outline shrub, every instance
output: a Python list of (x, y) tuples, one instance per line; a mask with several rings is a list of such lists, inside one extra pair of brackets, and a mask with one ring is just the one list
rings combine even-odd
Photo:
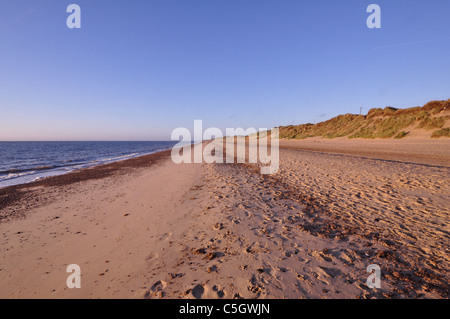
[(431, 137), (433, 138), (446, 137), (450, 137), (450, 128), (442, 128), (444, 129), (437, 130), (432, 133)]
[(408, 132), (403, 131), (399, 133), (393, 138), (397, 139), (399, 139), (403, 138), (408, 135), (409, 132)]

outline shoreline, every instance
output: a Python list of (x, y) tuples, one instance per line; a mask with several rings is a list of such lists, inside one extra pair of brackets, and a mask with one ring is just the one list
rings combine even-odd
[[(4, 175), (0, 177), (0, 189), (7, 187), (31, 183), (47, 178), (66, 174), (82, 170), (113, 163), (138, 157), (149, 155), (163, 151), (172, 149), (172, 146), (166, 146), (150, 151), (134, 150), (130, 150), (128, 154), (102, 154), (97, 154), (101, 157), (92, 158), (78, 159), (76, 163), (73, 159), (68, 161), (60, 162), (52, 162), (48, 161), (39, 165), (27, 168), (16, 168), (3, 171)], [(72, 143), (76, 145), (80, 143), (103, 143), (101, 142), (53, 142), (9, 142), (13, 144), (23, 143), (26, 144), (33, 143), (31, 144), (41, 143), (45, 144), (52, 143), (59, 143), (68, 144)], [(125, 143), (124, 142), (117, 142), (104, 142), (107, 143)], [(165, 141), (163, 142), (155, 142), (158, 143), (167, 143), (170, 141)], [(128, 142), (131, 143), (142, 143), (140, 142)], [(8, 177), (11, 175), (15, 175), (16, 176)], [(4, 144), (8, 142), (0, 142)]]
[(35, 197), (39, 196), (37, 189), (49, 187), (61, 187), (85, 181), (107, 178), (117, 174), (126, 174), (133, 170), (149, 167), (170, 156), (171, 149), (149, 154), (99, 165), (84, 168), (63, 174), (47, 177), (40, 180), (22, 184), (7, 186), (0, 188), (0, 221), (6, 217), (2, 213), (2, 211), (16, 204), (23, 199), (27, 197), (27, 201), (33, 202)]

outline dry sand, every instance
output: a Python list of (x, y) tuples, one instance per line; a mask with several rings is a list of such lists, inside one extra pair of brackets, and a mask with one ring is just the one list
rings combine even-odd
[[(166, 153), (83, 171), (73, 175), (57, 177), (25, 186), (0, 190), (0, 298), (354, 298), (448, 298), (450, 259), (449, 176), (450, 140), (361, 141), (308, 139), (303, 141), (281, 141), (280, 170), (276, 175), (261, 176), (255, 164), (174, 164)], [(382, 272), (382, 288), (373, 290), (366, 286), (367, 267), (378, 263)], [(68, 289), (66, 266), (77, 263), (81, 268), (81, 289)]]

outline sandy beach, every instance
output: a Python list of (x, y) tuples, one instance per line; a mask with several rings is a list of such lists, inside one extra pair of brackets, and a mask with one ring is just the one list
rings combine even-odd
[[(450, 294), (450, 207), (450, 139), (360, 140), (311, 138), (313, 139), (280, 141), (280, 168), (277, 174), (261, 176), (255, 164), (173, 164), (168, 151), (83, 170), (29, 184), (0, 189), (0, 298), (324, 298), (448, 298)], [(66, 286), (67, 268), (72, 263), (81, 267), (81, 289), (70, 289)], [(381, 289), (371, 289), (366, 286), (367, 266), (377, 264), (381, 269)]]

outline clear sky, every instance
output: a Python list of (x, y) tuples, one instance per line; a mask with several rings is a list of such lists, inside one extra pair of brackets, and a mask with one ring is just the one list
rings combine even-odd
[[(194, 119), (202, 119), (205, 127), (244, 127), (269, 128), (281, 125), (323, 121), (341, 113), (358, 113), (361, 106), (364, 114), (372, 107), (405, 107), (420, 106), (430, 100), (450, 98), (450, 0), (330, 0), (326, 1), (274, 0), (32, 0), (0, 0), (0, 140), (169, 140), (172, 130), (177, 127), (192, 128)], [(81, 29), (68, 29), (66, 8), (71, 2), (81, 6)], [(381, 29), (368, 29), (366, 8), (371, 2), (381, 6)]]

